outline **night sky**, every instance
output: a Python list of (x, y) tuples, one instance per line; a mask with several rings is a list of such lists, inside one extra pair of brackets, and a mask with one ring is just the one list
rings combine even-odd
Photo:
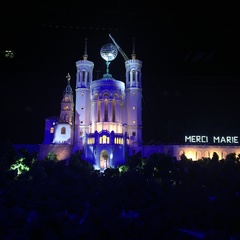
[[(110, 40), (107, 34), (111, 34), (130, 59), (132, 51), (134, 37), (136, 57), (143, 62), (142, 72), (143, 98), (143, 139), (146, 144), (152, 141), (166, 143), (182, 143), (185, 135), (240, 135), (239, 99), (240, 81), (239, 61), (240, 49), (240, 17), (237, 3), (213, 1), (193, 1), (185, 4), (181, 1), (159, 1), (158, 4), (131, 2), (101, 3), (83, 4), (79, 1), (68, 1), (64, 3), (50, 3), (38, 2), (31, 6), (27, 5), (10, 3), (0, 10), (1, 47), (0, 70), (2, 99), (1, 124), (1, 142), (10, 141), (14, 143), (42, 143), (44, 136), (44, 130), (45, 118), (59, 115), (61, 98), (67, 83), (66, 76), (69, 71), (72, 78), (71, 85), (75, 90), (76, 61), (81, 60), (84, 53), (84, 39), (88, 38), (87, 47), (88, 59), (94, 62), (94, 79), (99, 78), (105, 73), (105, 63), (100, 54), (100, 48)], [(115, 79), (124, 81), (125, 77), (124, 60), (119, 52), (116, 59), (111, 62), (109, 69)], [(15, 57), (9, 59), (5, 57), (4, 50), (15, 50)]]

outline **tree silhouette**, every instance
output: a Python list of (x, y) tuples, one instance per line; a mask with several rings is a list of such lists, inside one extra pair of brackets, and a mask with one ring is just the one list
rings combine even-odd
[[(82, 159), (82, 152), (78, 152), (72, 155), (69, 160), (57, 161), (53, 155), (42, 160), (35, 160), (35, 155), (30, 155), (23, 150), (14, 154), (9, 154), (11, 164), (5, 164), (2, 170), (0, 203), (1, 209), (0, 226), (0, 239), (100, 239), (104, 238), (115, 239), (156, 239), (156, 235), (160, 239), (197, 239), (197, 235), (204, 239), (209, 239), (213, 236), (220, 236), (220, 232), (227, 239), (237, 239), (240, 235), (239, 225), (240, 205), (240, 165), (238, 156), (231, 154), (224, 159), (219, 160), (217, 154), (211, 158), (203, 158), (197, 161), (193, 161), (182, 155), (180, 161), (167, 154), (155, 153), (146, 158), (139, 153), (129, 158), (125, 165), (114, 168), (108, 168), (103, 172), (94, 169), (92, 165)], [(20, 156), (26, 159), (30, 170), (16, 177), (15, 171), (11, 171), (7, 168)]]

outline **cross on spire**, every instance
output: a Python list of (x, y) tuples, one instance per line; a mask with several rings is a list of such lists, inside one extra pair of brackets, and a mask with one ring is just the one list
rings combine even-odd
[(68, 82), (69, 83), (70, 83), (71, 77), (69, 73), (68, 73), (66, 77)]

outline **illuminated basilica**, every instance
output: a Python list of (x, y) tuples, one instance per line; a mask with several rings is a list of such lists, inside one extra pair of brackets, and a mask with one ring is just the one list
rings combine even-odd
[[(170, 154), (178, 159), (183, 153), (188, 159), (196, 160), (206, 157), (212, 157), (215, 151), (220, 159), (225, 158), (227, 154), (232, 153), (240, 154), (240, 149), (237, 137), (225, 137), (220, 138), (216, 136), (215, 140), (221, 141), (225, 145), (206, 144), (206, 140), (210, 142), (207, 136), (185, 136), (185, 145), (144, 145), (142, 137), (142, 61), (137, 58), (134, 48), (130, 60), (125, 54), (113, 38), (109, 35), (113, 43), (108, 43), (102, 46), (100, 50), (101, 57), (106, 61), (106, 73), (99, 79), (93, 79), (94, 62), (88, 60), (86, 41), (83, 59), (76, 62), (76, 83), (75, 94), (72, 89), (71, 84), (71, 76), (67, 74), (67, 85), (63, 93), (61, 104), (61, 108), (59, 117), (51, 117), (45, 119), (45, 126), (44, 141), (40, 145), (39, 156), (40, 160), (51, 152), (57, 155), (58, 160), (68, 159), (73, 152), (80, 151), (83, 153), (83, 158), (93, 164), (96, 169), (105, 169), (111, 167), (116, 167), (125, 163), (127, 157), (139, 152), (146, 157), (153, 153), (163, 153)], [(109, 72), (109, 65), (117, 56), (119, 52), (125, 60), (125, 81), (114, 79)]]

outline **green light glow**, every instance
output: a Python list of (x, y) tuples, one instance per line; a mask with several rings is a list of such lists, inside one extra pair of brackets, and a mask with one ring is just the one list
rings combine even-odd
[(25, 172), (30, 170), (30, 168), (24, 164), (24, 162), (25, 158), (20, 158), (18, 159), (17, 159), (15, 163), (10, 166), (10, 169), (13, 170), (17, 170), (17, 175), (20, 175)]
[(57, 161), (58, 160), (57, 155), (56, 153), (55, 155), (55, 153), (51, 151), (52, 152), (49, 152), (46, 158), (46, 159), (50, 160), (54, 160)]
[(130, 169), (129, 168), (127, 165), (123, 165), (119, 167), (119, 171), (120, 173), (125, 172), (126, 172)]

